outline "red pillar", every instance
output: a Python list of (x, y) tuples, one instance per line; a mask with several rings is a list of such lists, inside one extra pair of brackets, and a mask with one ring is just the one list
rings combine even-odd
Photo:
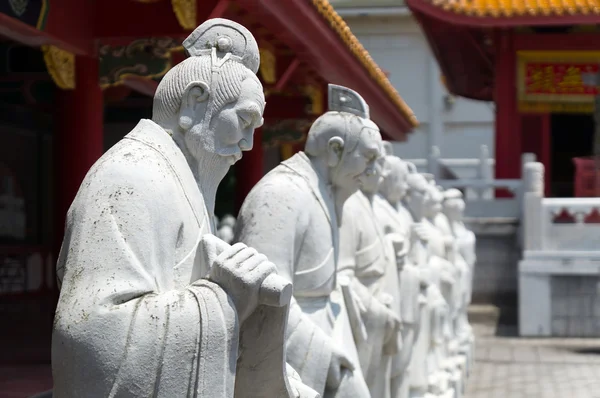
[(522, 153), (530, 152), (536, 155), (538, 161), (544, 164), (545, 170), (545, 195), (550, 197), (551, 171), (551, 141), (550, 116), (549, 112), (544, 114), (529, 114), (521, 116), (522, 146)]
[(551, 113), (547, 113), (540, 115), (540, 131), (541, 139), (539, 161), (542, 162), (545, 168), (544, 176), (545, 192), (545, 196), (547, 197), (551, 196), (552, 168), (551, 169), (552, 155), (552, 146), (551, 123)]
[[(516, 73), (516, 55), (513, 43), (513, 32), (508, 30), (497, 31), (495, 43), (496, 49), (495, 81), (494, 96), (496, 111), (495, 125), (496, 129), (495, 144), (496, 179), (509, 179), (520, 178), (520, 166), (521, 144), (520, 125), (517, 108)], [(507, 192), (498, 192), (500, 196), (506, 196)]]
[(55, 171), (54, 175), (55, 215), (54, 219), (55, 243), (55, 258), (57, 258), (64, 233), (65, 216), (77, 192), (82, 181), (89, 169), (103, 153), (103, 94), (99, 85), (98, 60), (90, 57), (77, 56), (75, 60), (75, 72), (76, 88), (72, 90), (63, 90), (57, 89), (55, 104), (55, 129), (53, 139), (53, 146)]
[(260, 180), (264, 174), (264, 153), (262, 143), (262, 128), (255, 129), (253, 150), (244, 152), (241, 160), (236, 163), (235, 168), (235, 175), (236, 179), (235, 194), (236, 211), (239, 211), (244, 200), (250, 191)]

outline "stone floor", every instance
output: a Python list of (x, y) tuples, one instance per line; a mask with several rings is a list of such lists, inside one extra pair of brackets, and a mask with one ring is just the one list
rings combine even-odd
[(600, 398), (600, 339), (529, 339), (516, 337), (516, 327), (503, 327), (497, 328), (492, 324), (474, 324), (475, 332), (477, 336), (476, 361), (475, 367), (469, 379), (465, 398)]

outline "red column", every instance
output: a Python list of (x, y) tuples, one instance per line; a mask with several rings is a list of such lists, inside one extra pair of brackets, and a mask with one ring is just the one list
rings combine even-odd
[[(521, 153), (520, 126), (517, 108), (516, 75), (516, 54), (514, 48), (512, 31), (504, 30), (497, 32), (495, 41), (496, 49), (495, 81), (494, 94), (496, 113), (495, 124), (496, 128), (495, 145), (495, 173), (497, 179), (510, 179), (519, 178), (521, 165), (520, 158)], [(497, 192), (502, 196), (506, 196), (507, 192)]]
[(55, 258), (57, 258), (64, 231), (65, 216), (77, 192), (82, 181), (89, 169), (103, 153), (103, 94), (99, 85), (98, 66), (98, 60), (94, 58), (78, 56), (75, 61), (75, 72), (76, 88), (72, 90), (57, 90), (55, 102), (55, 129), (53, 139), (54, 162), (55, 170), (54, 177), (55, 215), (54, 219), (55, 243)]
[(236, 163), (235, 167), (236, 187), (235, 195), (236, 211), (239, 211), (245, 198), (252, 188), (256, 185), (264, 175), (264, 164), (263, 157), (264, 153), (262, 143), (262, 128), (255, 129), (253, 150), (244, 152), (242, 159)]
[(538, 161), (544, 164), (545, 170), (545, 195), (550, 196), (551, 172), (551, 141), (550, 118), (550, 113), (544, 114), (529, 114), (521, 116), (522, 146), (522, 153), (530, 152), (536, 155)]

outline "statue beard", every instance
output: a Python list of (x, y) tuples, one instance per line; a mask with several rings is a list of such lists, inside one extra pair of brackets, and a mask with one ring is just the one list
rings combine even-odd
[(186, 147), (198, 165), (198, 169), (193, 171), (199, 180), (198, 173), (203, 173), (203, 180), (209, 175), (214, 175), (214, 179), (220, 182), (227, 173), (229, 169), (241, 156), (241, 150), (238, 156), (235, 151), (230, 148), (225, 148), (221, 149), (217, 148), (215, 140), (215, 133), (210, 129), (207, 131), (203, 131), (203, 123), (197, 123), (184, 132), (184, 139)]

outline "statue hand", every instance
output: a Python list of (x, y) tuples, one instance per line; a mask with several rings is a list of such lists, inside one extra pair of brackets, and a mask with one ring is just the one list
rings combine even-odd
[(242, 243), (237, 243), (222, 252), (215, 260), (210, 270), (209, 279), (220, 285), (232, 299), (235, 305), (240, 323), (243, 323), (252, 313), (259, 304), (259, 294), (261, 286), (265, 278), (276, 271), (275, 266), (267, 260), (267, 257), (259, 253), (254, 249), (248, 247)]
[(401, 350), (402, 346), (401, 329), (402, 331), (402, 323), (399, 317), (395, 312), (388, 308), (388, 316), (386, 322), (384, 353), (387, 355), (393, 355), (397, 353)]
[(331, 359), (326, 382), (326, 386), (330, 389), (336, 390), (340, 386), (343, 376), (343, 370), (346, 369), (352, 371), (356, 368), (349, 358), (344, 352), (337, 344), (338, 343), (333, 343)]
[(429, 241), (429, 240), (431, 236), (429, 228), (424, 224), (422, 223), (414, 223), (412, 227), (413, 231), (419, 239), (426, 242)]
[(392, 303), (393, 305), (394, 300), (393, 296), (390, 294), (385, 292), (381, 292), (378, 296), (378, 300), (388, 308), (391, 308)]

